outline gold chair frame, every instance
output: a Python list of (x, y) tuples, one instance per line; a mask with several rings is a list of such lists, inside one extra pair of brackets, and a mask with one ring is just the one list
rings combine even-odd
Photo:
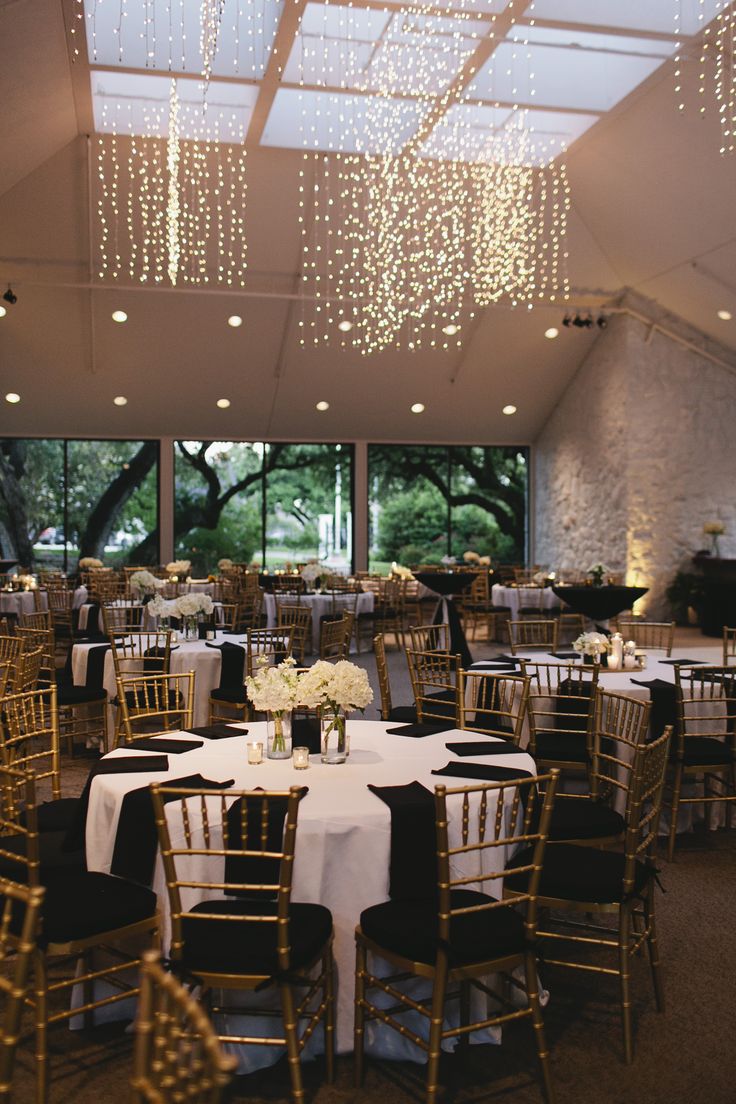
[(496, 673), (484, 671), (460, 670), (458, 678), (459, 728), (510, 741), (520, 747), (526, 717), (530, 680), (523, 674)]
[(506, 620), (510, 648), (512, 655), (516, 655), (519, 650), (536, 649), (544, 649), (550, 652), (556, 652), (558, 645), (559, 624), (556, 619), (547, 619), (525, 618), (521, 620)]
[[(423, 652), (406, 649), (406, 655), (419, 724), (434, 720), (446, 721), (453, 718), (446, 707), (454, 701), (454, 714), (456, 726), (459, 722), (460, 707), (459, 688), (459, 673), (461, 669), (461, 656), (442, 652)], [(439, 706), (438, 701), (445, 705), (445, 711)]]
[(675, 622), (655, 622), (636, 619), (635, 620), (619, 617), (617, 621), (618, 629), (625, 640), (634, 639), (638, 648), (645, 650), (665, 650), (667, 657), (671, 655), (674, 640)]
[[(116, 679), (117, 694), (125, 743), (134, 745), (137, 740), (168, 732), (185, 730), (192, 727), (195, 689), (195, 674), (193, 670), (185, 673), (140, 675), (132, 677)], [(115, 746), (119, 746), (120, 741), (117, 737)]]

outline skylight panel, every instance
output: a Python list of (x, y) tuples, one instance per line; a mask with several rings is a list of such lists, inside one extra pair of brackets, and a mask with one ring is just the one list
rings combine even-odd
[[(604, 26), (670, 34), (675, 34), (675, 4), (667, 0), (535, 0), (525, 14), (537, 20), (547, 20), (578, 23), (583, 25)], [(681, 31), (687, 35), (697, 34), (717, 13), (722, 5), (721, 0), (693, 0), (681, 0)]]
[(560, 28), (535, 24), (534, 26), (516, 25), (508, 34), (508, 39), (519, 43), (528, 42), (565, 47), (578, 47), (586, 49), (622, 53), (632, 53), (664, 58), (672, 56), (676, 50), (676, 39), (637, 37), (620, 34), (613, 35), (594, 30), (582, 30), (576, 27)]
[[(280, 88), (276, 95), (261, 140), (262, 145), (290, 148), (349, 153), (398, 153), (414, 135), (427, 111), (411, 100), (395, 100), (366, 96)], [(387, 148), (385, 128), (386, 119), (391, 122), (391, 143)]]

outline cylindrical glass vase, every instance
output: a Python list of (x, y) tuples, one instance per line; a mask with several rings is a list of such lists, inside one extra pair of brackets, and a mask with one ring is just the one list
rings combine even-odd
[(343, 710), (332, 710), (327, 707), (322, 709), (321, 718), (321, 759), (324, 764), (340, 764), (345, 762), (349, 754), (349, 735), (347, 727), (347, 716)]
[(280, 712), (267, 714), (267, 758), (272, 759), (283, 759), (290, 758), (292, 753), (292, 711), (285, 710)]

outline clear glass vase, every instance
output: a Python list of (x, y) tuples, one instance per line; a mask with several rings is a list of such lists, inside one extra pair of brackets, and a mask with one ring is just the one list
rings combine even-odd
[(185, 616), (183, 619), (183, 638), (188, 641), (198, 639), (198, 618), (197, 614), (192, 616)]
[(347, 715), (343, 710), (324, 707), (321, 714), (321, 759), (324, 764), (340, 764), (345, 762), (349, 754), (349, 735), (347, 727)]
[(292, 711), (285, 710), (275, 713), (267, 713), (267, 757), (271, 759), (285, 759), (291, 757), (292, 749)]

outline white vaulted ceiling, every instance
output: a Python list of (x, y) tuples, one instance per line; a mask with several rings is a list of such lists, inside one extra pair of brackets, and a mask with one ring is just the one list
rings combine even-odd
[[(258, 43), (261, 54), (226, 55), (214, 66), (211, 95), (217, 96), (218, 77), (248, 131), (246, 228), (249, 267), (245, 291), (226, 296), (214, 290), (89, 287), (91, 265), (87, 135), (100, 120), (92, 88), (134, 97), (161, 83), (166, 100), (168, 59), (153, 58), (160, 71), (128, 72), (145, 65), (140, 38), (126, 40), (122, 64), (99, 30), (98, 61), (71, 63), (69, 31), (77, 6), (74, 0), (0, 0), (0, 284), (11, 282), (19, 300), (0, 321), (1, 390), (22, 393), (20, 405), (0, 405), (0, 433), (211, 437), (519, 442), (534, 440), (599, 332), (561, 327), (562, 307), (491, 307), (466, 327), (461, 349), (410, 351), (398, 348), (366, 357), (340, 345), (303, 349), (298, 345), (300, 249), (299, 215), (300, 125), (286, 95), (307, 96), (294, 89), (296, 43), (289, 38), (283, 87), (268, 77), (268, 52), (295, 0), (262, 6), (271, 20)], [(718, 320), (717, 309), (736, 311), (736, 156), (719, 155), (720, 129), (714, 109), (699, 114), (697, 51), (683, 66), (684, 113), (676, 111), (670, 15), (680, 0), (535, 0), (534, 25), (524, 24), (537, 71), (534, 112), (540, 132), (566, 136), (572, 204), (568, 241), (572, 302), (595, 309), (631, 287), (721, 344), (723, 357), (736, 363), (736, 323)], [(508, 98), (499, 69), (494, 80), (481, 68), (472, 90), (474, 126), (499, 125), (499, 111), (481, 102)], [(475, 3), (480, 21), (504, 10), (504, 0)], [(185, 71), (195, 77), (199, 58), (186, 56)], [(129, 315), (123, 326), (110, 319), (115, 308)], [(416, 400), (427, 406), (420, 418), (408, 412)], [(97, 2), (108, 20), (118, 4)], [(511, 419), (500, 412), (509, 401), (519, 409)], [(244, 318), (238, 329), (226, 325), (231, 313)], [(561, 330), (556, 341), (543, 337), (550, 325)], [(214, 407), (218, 397), (231, 398), (229, 410)], [(129, 398), (125, 408), (111, 404), (118, 393)], [(326, 414), (314, 410), (319, 399), (331, 402)]]

